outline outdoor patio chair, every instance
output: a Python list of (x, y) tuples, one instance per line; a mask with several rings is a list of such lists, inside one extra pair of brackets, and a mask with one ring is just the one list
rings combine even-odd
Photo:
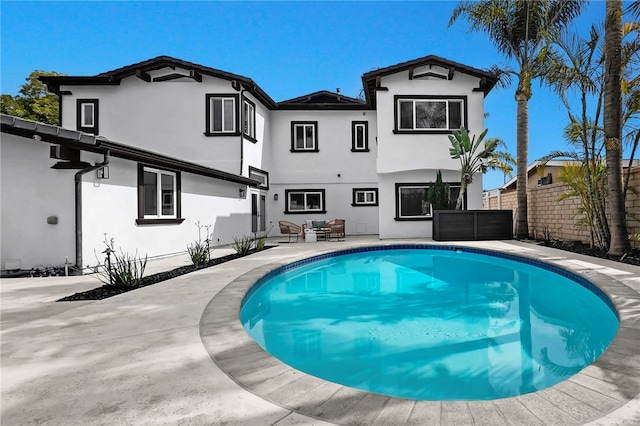
[(293, 235), (297, 236), (295, 242), (297, 242), (302, 228), (298, 225), (294, 223), (286, 221), (279, 221), (279, 225), (281, 234), (287, 234), (289, 238), (287, 243), (291, 243), (291, 236)]
[(341, 219), (335, 219), (328, 222), (325, 226), (328, 230), (326, 236), (327, 242), (334, 238), (338, 241), (345, 238), (345, 220)]

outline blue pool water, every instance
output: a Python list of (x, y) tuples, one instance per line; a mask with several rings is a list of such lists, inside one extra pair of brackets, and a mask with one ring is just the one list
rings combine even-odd
[(247, 293), (239, 316), (247, 332), (269, 353), (294, 368), (326, 380), (375, 393), (418, 400), (483, 400), (509, 397), (544, 389), (566, 379), (594, 361), (608, 346), (618, 329), (619, 321), (608, 299), (582, 279), (511, 259), (459, 250), (443, 249), (379, 249), (329, 256), (284, 268), (263, 278)]

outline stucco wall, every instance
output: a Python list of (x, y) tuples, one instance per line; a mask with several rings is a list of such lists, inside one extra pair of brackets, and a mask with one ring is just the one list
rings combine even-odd
[(181, 172), (181, 206), (183, 222), (179, 224), (136, 225), (137, 211), (137, 163), (112, 157), (110, 164), (110, 176), (108, 180), (99, 180), (94, 173), (86, 174), (83, 180), (83, 266), (96, 264), (103, 256), (98, 254), (104, 250), (104, 238), (114, 238), (116, 246), (130, 253), (137, 252), (142, 255), (156, 256), (184, 252), (189, 244), (197, 240), (198, 230), (195, 224), (210, 225), (212, 234), (212, 246), (233, 243), (233, 237), (251, 235), (250, 198), (239, 198), (239, 188), (244, 186)]
[(449, 152), (450, 144), (447, 134), (436, 134), (427, 132), (419, 134), (394, 134), (395, 118), (395, 95), (461, 96), (466, 96), (467, 126), (471, 134), (480, 134), (484, 129), (484, 98), (482, 92), (474, 92), (473, 89), (478, 87), (478, 79), (462, 73), (455, 73), (453, 80), (431, 79), (423, 79), (409, 80), (409, 71), (404, 71), (399, 73), (383, 77), (380, 84), (389, 90), (377, 92), (377, 106), (379, 155), (377, 165), (378, 173), (388, 173), (424, 169), (459, 170), (459, 161), (451, 159)]
[[(204, 75), (202, 82), (186, 79), (149, 83), (133, 76), (122, 79), (120, 86), (63, 86), (62, 90), (70, 90), (72, 94), (61, 97), (63, 116), (62, 128), (76, 129), (76, 99), (99, 99), (99, 134), (109, 139), (236, 174), (240, 174), (241, 144), (239, 135), (229, 136), (206, 136), (206, 95), (214, 93), (236, 95), (241, 94), (230, 86), (232, 82)], [(244, 92), (245, 96), (256, 104), (256, 136), (259, 144), (243, 143), (244, 155), (255, 164), (256, 151), (266, 139), (265, 126), (269, 111), (248, 92)]]
[[(307, 219), (317, 220), (346, 219), (346, 234), (378, 234), (378, 206), (352, 207), (352, 188), (378, 188), (378, 178), (375, 170), (377, 153), (375, 111), (362, 110), (350, 111), (276, 111), (272, 112), (270, 125), (272, 133), (270, 178), (271, 185), (267, 201), (267, 221), (277, 225), (279, 219), (301, 224)], [(295, 189), (325, 189), (326, 214), (317, 213), (285, 214), (285, 191)], [(317, 121), (318, 152), (291, 152), (291, 121)], [(368, 140), (369, 152), (352, 152), (352, 121), (368, 121)], [(278, 201), (274, 200), (274, 194), (278, 194)], [(278, 234), (278, 229), (274, 228), (274, 235)]]
[[(19, 260), (21, 269), (29, 269), (38, 265), (62, 266), (67, 258), (72, 264), (75, 260), (74, 183), (74, 170), (57, 170), (49, 168), (57, 161), (49, 158), (49, 144), (3, 133), (0, 142), (0, 199), (1, 209), (0, 232), (0, 269), (5, 269), (5, 265), (8, 260)], [(48, 224), (46, 219), (53, 215), (58, 219), (58, 224)]]

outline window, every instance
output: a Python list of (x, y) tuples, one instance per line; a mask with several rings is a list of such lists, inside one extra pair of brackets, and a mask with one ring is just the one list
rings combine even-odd
[(180, 208), (180, 174), (175, 172), (139, 165), (138, 174), (138, 224), (146, 224), (172, 222), (182, 222)]
[(296, 213), (319, 212), (325, 212), (325, 189), (306, 189), (304, 190), (285, 190), (286, 204), (285, 209), (285, 213)]
[(243, 105), (243, 133), (245, 136), (255, 142), (255, 104), (245, 99)]
[(206, 94), (206, 129), (205, 134), (210, 136), (221, 135), (237, 135), (237, 118), (236, 107), (238, 95), (220, 95)]
[(413, 133), (417, 132), (448, 133), (453, 130), (459, 130), (462, 126), (466, 125), (465, 97), (435, 97), (413, 98), (396, 96), (396, 119), (395, 132), (402, 132)]
[(291, 152), (318, 151), (317, 121), (313, 122), (292, 122), (292, 131)]
[(352, 124), (352, 152), (363, 151), (369, 151), (368, 144), (368, 122), (353, 121)]
[[(404, 183), (400, 184), (396, 183), (396, 220), (418, 220), (431, 219), (433, 212), (432, 204), (428, 200), (428, 195), (429, 183)], [(450, 208), (454, 209), (460, 190), (460, 184), (453, 184), (449, 183), (451, 191), (451, 201)], [(463, 202), (463, 209), (465, 208), (466, 202), (466, 193)]]
[(89, 133), (98, 134), (98, 99), (77, 99), (77, 130)]
[(269, 173), (263, 170), (250, 166), (249, 167), (249, 178), (256, 180), (260, 182), (259, 188), (267, 190), (269, 189)]
[(353, 195), (352, 206), (378, 206), (378, 188), (371, 188), (359, 189), (353, 188)]

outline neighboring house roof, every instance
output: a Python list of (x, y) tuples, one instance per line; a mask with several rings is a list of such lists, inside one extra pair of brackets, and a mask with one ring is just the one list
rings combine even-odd
[[(473, 90), (483, 92), (485, 97), (498, 81), (497, 74), (468, 66), (433, 55), (429, 55), (424, 57), (377, 69), (364, 74), (362, 78), (366, 98), (369, 105), (374, 109), (376, 108), (376, 92), (379, 90), (388, 90), (380, 85), (380, 79), (381, 77), (409, 70), (409, 78), (413, 79), (429, 77), (452, 80), (456, 72), (461, 72), (476, 77), (480, 79), (479, 87)], [(417, 70), (429, 66), (435, 66), (448, 69), (448, 73), (446, 75), (434, 72)], [(419, 71), (414, 74), (415, 70)]]
[(343, 95), (343, 94), (327, 91), (320, 91), (277, 103), (278, 109), (289, 110), (310, 109), (308, 110), (337, 109), (368, 109), (367, 103), (361, 100)]
[[(580, 161), (568, 159), (563, 160), (550, 160), (546, 162), (539, 160), (537, 160), (530, 164), (527, 169), (527, 178), (529, 178), (533, 175), (538, 172), (538, 168), (541, 166), (548, 167), (555, 167), (562, 168), (566, 163), (573, 164), (580, 164)], [(502, 190), (512, 190), (517, 188), (517, 178), (516, 176), (497, 189)], [(632, 167), (640, 167), (640, 160), (633, 160)], [(627, 168), (629, 165), (629, 160), (627, 159), (622, 161), (623, 168)]]
[(153, 152), (109, 140), (103, 137), (24, 119), (0, 113), (1, 132), (38, 140), (45, 142), (96, 153), (104, 153), (109, 149), (111, 156), (139, 162), (143, 162), (153, 165), (171, 168), (175, 170), (196, 174), (225, 181), (256, 187), (260, 185), (258, 181), (241, 176)]
[[(190, 78), (198, 82), (202, 82), (202, 74), (230, 81), (238, 90), (242, 86), (249, 91), (266, 106), (271, 109), (276, 109), (276, 103), (250, 78), (197, 64), (168, 56), (159, 56), (154, 58), (89, 77), (85, 76), (40, 76), (40, 80), (47, 85), (48, 90), (59, 95), (69, 94), (69, 92), (61, 91), (59, 86), (70, 85), (119, 85), (121, 80), (126, 77), (135, 76), (147, 82), (158, 81), (164, 81), (181, 78)], [(155, 77), (149, 73), (163, 68), (178, 68), (188, 70), (188, 75), (178, 72)]]

